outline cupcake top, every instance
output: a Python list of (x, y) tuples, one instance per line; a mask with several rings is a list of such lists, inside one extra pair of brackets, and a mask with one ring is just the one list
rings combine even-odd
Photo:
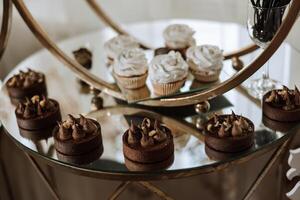
[(187, 77), (188, 73), (188, 66), (184, 59), (182, 57), (180, 53), (172, 51), (167, 54), (155, 56), (151, 62), (150, 64), (149, 71), (151, 81), (155, 82), (156, 83), (168, 83), (175, 82), (181, 80), (182, 80)]
[(287, 111), (299, 108), (300, 104), (300, 93), (296, 85), (294, 90), (291, 90), (285, 86), (283, 86), (283, 89), (277, 90), (273, 90), (268, 94), (267, 95), (265, 99), (265, 102), (273, 106), (274, 107), (280, 108)]
[(194, 46), (189, 48), (186, 53), (187, 59), (188, 62), (192, 62), (193, 64), (189, 66), (194, 70), (197, 71), (199, 70), (209, 72), (207, 73), (212, 72), (220, 70), (223, 66), (223, 62), (224, 58), (223, 55), (223, 51), (216, 46), (212, 45), (203, 45), (199, 46)]
[(57, 104), (54, 100), (49, 99), (45, 98), (46, 97), (40, 98), (37, 94), (30, 99), (31, 100), (28, 99), (24, 102), (23, 103), (19, 103), (16, 109), (16, 114), (20, 117), (27, 119), (44, 116), (57, 110), (58, 105)]
[(121, 52), (115, 61), (113, 65), (114, 72), (118, 75), (126, 77), (143, 75), (147, 72), (148, 66), (147, 60), (145, 54), (142, 50), (143, 49), (136, 48), (132, 48), (130, 49), (126, 49)]
[(20, 70), (19, 74), (17, 74), (10, 78), (7, 83), (7, 86), (13, 88), (28, 88), (36, 84), (41, 83), (44, 81), (44, 76), (42, 73), (34, 71), (35, 70), (30, 69), (29, 68), (27, 72), (24, 72)]
[(140, 46), (138, 42), (133, 38), (129, 36), (125, 35), (119, 35), (109, 40), (104, 44), (104, 48), (108, 57), (112, 59), (116, 59), (121, 52), (125, 49), (132, 48), (137, 48)]
[(169, 48), (174, 49), (179, 49), (184, 48), (195, 45), (195, 40), (193, 37), (195, 31), (190, 28), (189, 26), (182, 24), (172, 24), (174, 25), (170, 25), (164, 30), (163, 35), (166, 44)]
[(162, 125), (156, 120), (155, 119), (154, 123), (149, 120), (151, 119), (145, 118), (139, 126), (135, 126), (131, 121), (131, 125), (128, 131), (128, 136), (127, 141), (129, 145), (136, 146), (140, 146), (144, 148), (151, 147), (161, 143), (167, 140), (168, 136), (167, 134), (170, 134), (170, 130), (166, 127)]
[(80, 48), (77, 50), (73, 51), (73, 54), (77, 62), (81, 64), (84, 68), (89, 69), (91, 69), (92, 65), (92, 55), (91, 51), (90, 51), (86, 48)]
[(235, 114), (233, 111), (231, 115), (223, 115), (219, 116), (214, 114), (214, 118), (207, 124), (206, 129), (208, 131), (211, 133), (216, 135), (221, 138), (228, 137), (239, 137), (247, 134), (254, 131), (254, 128), (252, 123), (245, 118), (241, 116), (235, 115)]
[(80, 114), (80, 118), (76, 118), (73, 116), (69, 114), (67, 118), (68, 119), (64, 121), (59, 123), (58, 136), (59, 139), (63, 141), (70, 140), (80, 141), (92, 135), (97, 134), (97, 132), (96, 132), (98, 128), (97, 124), (92, 120), (81, 115)]

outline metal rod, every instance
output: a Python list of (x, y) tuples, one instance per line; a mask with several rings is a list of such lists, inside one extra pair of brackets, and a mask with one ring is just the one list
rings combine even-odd
[(2, 13), (3, 13), (2, 17), (2, 21), (0, 37), (0, 61), (5, 51), (10, 33), (12, 20), (12, 5), (11, 0), (3, 0), (3, 9)]
[(281, 155), (286, 149), (289, 144), (291, 140), (291, 138), (290, 138), (281, 145), (276, 152), (274, 152), (269, 161), (266, 165), (262, 170), (256, 179), (250, 187), (246, 194), (245, 195), (242, 199), (245, 200), (250, 200), (251, 197), (259, 185), (262, 181), (265, 176), (267, 175), (274, 165), (274, 163), (278, 160)]
[(152, 184), (148, 182), (141, 181), (137, 183), (150, 191), (155, 194), (162, 199), (167, 200), (174, 200), (173, 198), (169, 196), (164, 192)]
[(39, 24), (34, 18), (28, 9), (23, 0), (12, 0), (15, 6), (19, 12), (24, 21), (35, 36), (45, 48), (49, 50), (53, 55), (67, 66), (71, 70), (75, 73), (83, 80), (96, 88), (101, 90), (106, 93), (110, 94), (116, 97), (125, 100), (117, 85), (109, 83), (103, 80), (90, 72), (77, 62), (71, 58), (59, 48), (56, 44), (42, 28)]
[(57, 193), (51, 185), (50, 182), (45, 175), (34, 159), (24, 151), (25, 156), (26, 156), (34, 168), (37, 172), (40, 177), (45, 184), (47, 188), (50, 192), (52, 196), (53, 196), (55, 200), (59, 200), (60, 199)]
[[(89, 5), (91, 8), (96, 14), (105, 24), (109, 26), (119, 34), (127, 35), (131, 35), (128, 32), (121, 28), (121, 26), (117, 23), (112, 20), (105, 12), (99, 4), (94, 0), (86, 0)], [(150, 47), (142, 42), (138, 40), (142, 48), (147, 49), (152, 49), (154, 48)]]
[(108, 199), (110, 200), (114, 200), (118, 198), (121, 194), (127, 187), (131, 182), (127, 181), (128, 182), (123, 182), (119, 185), (118, 186), (113, 192)]

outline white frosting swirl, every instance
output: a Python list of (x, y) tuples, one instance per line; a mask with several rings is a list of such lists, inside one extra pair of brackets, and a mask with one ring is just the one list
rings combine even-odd
[(107, 57), (114, 59), (116, 59), (119, 54), (125, 49), (130, 48), (137, 48), (139, 47), (139, 43), (133, 38), (129, 36), (125, 35), (119, 35), (107, 41), (104, 45), (104, 49), (107, 55)]
[(196, 44), (195, 40), (193, 37), (195, 31), (190, 28), (189, 26), (182, 24), (174, 24), (169, 26), (164, 30), (163, 35), (164, 39), (167, 46), (172, 49), (179, 49), (188, 47), (193, 46)]
[(216, 46), (212, 45), (203, 45), (199, 46), (194, 46), (189, 48), (186, 53), (188, 63), (192, 62), (193, 64), (189, 66), (194, 70), (197, 71), (204, 71), (209, 73), (213, 73), (222, 69), (223, 65), (224, 56), (223, 55), (223, 51)]
[(113, 69), (115, 74), (126, 77), (143, 75), (147, 72), (148, 66), (147, 60), (145, 54), (142, 49), (136, 48), (132, 48), (134, 49), (126, 49), (121, 52), (118, 57), (115, 61), (113, 65)]
[(157, 83), (169, 83), (178, 81), (183, 79), (187, 77), (188, 73), (188, 66), (184, 59), (182, 58), (181, 54), (177, 52), (172, 51), (167, 54), (159, 55), (153, 58), (153, 59), (150, 64), (149, 73), (151, 81)]

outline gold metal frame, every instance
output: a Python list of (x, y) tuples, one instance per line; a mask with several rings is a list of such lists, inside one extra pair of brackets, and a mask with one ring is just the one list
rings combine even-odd
[(7, 45), (10, 32), (11, 28), (12, 16), (12, 4), (10, 0), (3, 0), (3, 10), (1, 30), (0, 37), (0, 61), (3, 55)]
[[(172, 98), (163, 98), (138, 102), (141, 104), (152, 106), (164, 106), (168, 107), (173, 106), (181, 106), (194, 104), (213, 98), (226, 92), (239, 85), (257, 71), (274, 53), (285, 39), (297, 18), (298, 13), (300, 9), (300, 1), (293, 1), (291, 7), (287, 16), (278, 32), (266, 50), (249, 65), (240, 71), (235, 75), (226, 81), (207, 90)], [(60, 49), (57, 46), (49, 37), (40, 26), (33, 17), (22, 0), (12, 0), (14, 3), (17, 9), (28, 26), (39, 40), (53, 55), (59, 59), (82, 79), (95, 87), (100, 89), (113, 96), (124, 100), (124, 97), (116, 85), (107, 83), (90, 73), (79, 65), (79, 64), (69, 57)], [(114, 30), (121, 33), (127, 33), (109, 18), (99, 6), (95, 7), (98, 4), (93, 0), (87, 0), (93, 9), (108, 24), (113, 27)], [(256, 46), (251, 45), (239, 51), (227, 54), (226, 58), (238, 57), (248, 53), (256, 49)]]

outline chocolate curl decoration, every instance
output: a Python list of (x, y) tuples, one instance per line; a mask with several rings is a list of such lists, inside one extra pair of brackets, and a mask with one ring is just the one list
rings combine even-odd
[(243, 131), (241, 127), (240, 127), (238, 123), (234, 122), (233, 125), (232, 129), (232, 133), (231, 133), (233, 137), (239, 136), (242, 135)]
[(135, 145), (139, 143), (139, 139), (138, 134), (139, 132), (131, 120), (131, 124), (130, 127), (128, 131), (128, 143), (132, 145)]
[(62, 141), (68, 140), (72, 138), (72, 135), (70, 131), (67, 127), (64, 126), (64, 124), (58, 122), (59, 130), (59, 139), (64, 140)]
[(72, 127), (73, 131), (72, 132), (72, 136), (74, 140), (79, 140), (85, 137), (86, 135), (84, 131), (79, 128), (78, 124), (74, 124)]
[(222, 138), (227, 136), (225, 129), (225, 127), (222, 123), (221, 126), (218, 132), (218, 136)]
[(156, 141), (161, 142), (166, 140), (167, 138), (167, 137), (166, 133), (161, 130), (161, 127), (159, 122), (157, 121), (159, 120), (155, 120), (154, 125), (154, 129), (156, 132), (156, 133), (153, 137)]
[(93, 133), (97, 128), (95, 124), (90, 120), (89, 120), (83, 116), (81, 114), (80, 116), (80, 125), (82, 126), (82, 130), (89, 134)]
[(154, 145), (154, 139), (147, 134), (144, 134), (143, 132), (142, 137), (140, 143), (142, 147), (149, 147)]

